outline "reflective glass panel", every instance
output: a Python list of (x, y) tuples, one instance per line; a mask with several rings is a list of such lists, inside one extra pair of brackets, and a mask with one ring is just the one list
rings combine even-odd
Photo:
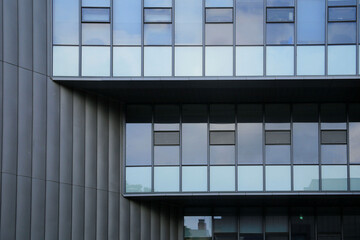
[(172, 36), (171, 32), (172, 26), (171, 24), (144, 24), (144, 44), (147, 45), (171, 45), (172, 43)]
[(298, 240), (314, 240), (315, 238), (315, 220), (314, 213), (312, 208), (293, 208), (291, 212), (292, 212), (291, 221), (291, 239)]
[(151, 192), (151, 167), (127, 167), (126, 170), (126, 191), (127, 193), (136, 192)]
[(291, 181), (290, 166), (266, 166), (266, 191), (290, 191), (291, 189)]
[(237, 240), (237, 217), (232, 215), (232, 213), (233, 215), (235, 210), (230, 213), (225, 213), (228, 215), (221, 215), (220, 216), (221, 212), (217, 213), (215, 209), (215, 212), (213, 217), (214, 233), (214, 239), (225, 240)]
[(265, 125), (266, 130), (271, 130), (269, 129), (276, 130), (282, 130), (282, 129), (286, 130), (290, 130), (290, 105), (288, 104), (266, 104), (265, 107), (265, 115), (266, 127)]
[(147, 76), (171, 76), (172, 72), (172, 52), (171, 47), (145, 47), (144, 50), (144, 75)]
[(331, 104), (321, 104), (321, 128), (324, 129), (328, 129), (332, 130), (337, 129), (346, 129), (346, 123), (347, 119), (346, 106), (345, 104), (333, 104), (329, 103)]
[[(154, 128), (156, 129), (154, 130), (171, 130), (169, 129), (175, 130), (179, 130), (180, 112), (179, 105), (163, 104), (158, 104), (160, 105), (155, 105), (154, 110), (154, 122), (157, 123), (163, 123), (161, 124), (155, 124)], [(171, 128), (169, 127), (173, 126), (176, 128)], [(176, 123), (177, 124), (172, 124), (172, 123)]]
[(355, 44), (356, 42), (356, 23), (354, 22), (330, 22), (332, 23), (328, 23), (328, 43), (331, 44), (351, 44), (351, 43)]
[(202, 76), (202, 47), (176, 47), (175, 50), (175, 76)]
[(304, 123), (309, 122), (318, 122), (319, 120), (319, 114), (318, 105), (316, 104), (293, 104), (292, 107), (292, 117), (294, 122), (300, 122)]
[(171, 9), (144, 9), (144, 21), (145, 23), (150, 22), (148, 23), (155, 22), (172, 22)]
[(78, 76), (79, 74), (79, 47), (75, 46), (54, 46), (53, 49), (53, 76)]
[(206, 24), (205, 27), (205, 41), (206, 45), (232, 45), (233, 43), (233, 24)]
[(151, 160), (152, 144), (151, 140), (152, 136), (152, 128), (150, 123), (127, 123), (126, 126), (126, 165), (151, 165)]
[(205, 165), (204, 167), (200, 166), (196, 166), (192, 167), (182, 167), (182, 191), (187, 192), (192, 192), (207, 191), (207, 168)]
[(318, 139), (319, 141), (318, 132), (318, 123), (293, 123), (293, 158), (295, 164), (311, 164), (315, 163), (315, 164), (319, 162), (318, 157)]
[(321, 162), (324, 164), (346, 164), (347, 160), (347, 145), (345, 144), (340, 145), (336, 145), (330, 144), (332, 145), (321, 145)]
[(347, 166), (345, 165), (343, 166), (322, 166), (322, 190), (325, 191), (343, 191), (347, 190)]
[(129, 123), (151, 123), (152, 121), (152, 106), (150, 105), (127, 105), (126, 108), (126, 122)]
[(353, 191), (359, 191), (360, 189), (360, 166), (352, 165), (350, 167), (350, 190)]
[(238, 191), (263, 191), (263, 166), (238, 166)]
[(85, 23), (87, 24), (82, 24), (82, 44), (85, 45), (110, 45), (110, 24), (103, 24), (89, 23)]
[(288, 46), (283, 46), (279, 47), (275, 46), (270, 46), (272, 47), (266, 47), (267, 54), (266, 57), (266, 75), (293, 75), (294, 73), (294, 47)]
[(210, 191), (235, 191), (235, 167), (233, 166), (211, 166), (210, 169)]
[(179, 165), (179, 146), (155, 146), (154, 149), (154, 164), (157, 165)]
[(294, 8), (268, 8), (267, 11), (267, 22), (294, 22)]
[(110, 22), (110, 8), (82, 8), (82, 22)]
[(207, 128), (207, 123), (183, 123), (182, 126), (182, 164), (187, 165), (187, 164), (191, 165), (196, 164), (207, 164), (207, 137), (208, 133)]
[(235, 164), (235, 146), (231, 145), (226, 146), (222, 145), (211, 145), (210, 148), (210, 164), (216, 165), (229, 164)]
[(294, 190), (297, 191), (318, 191), (319, 189), (319, 167), (317, 166), (294, 166), (294, 170), (293, 168), (294, 174)]
[(269, 44), (282, 44), (280, 45), (293, 44), (294, 42), (294, 24), (292, 23), (267, 23), (266, 26), (267, 30), (266, 35), (266, 43)]
[[(235, 119), (235, 105), (229, 104), (211, 104), (210, 107), (210, 130), (235, 130), (235, 123), (234, 125)], [(232, 123), (230, 124), (221, 124), (223, 123)]]
[(262, 76), (263, 74), (263, 47), (236, 47), (236, 75), (239, 76)]
[(297, 49), (297, 75), (324, 75), (325, 73), (325, 47), (323, 46), (298, 46)]
[(70, 0), (53, 0), (53, 44), (79, 44), (79, 5), (78, 1)]
[(82, 6), (97, 7), (110, 7), (110, 0), (82, 0)]
[(344, 215), (343, 216), (343, 232), (344, 240), (353, 240), (360, 239), (360, 228), (359, 230), (360, 222), (360, 209), (357, 207), (345, 207), (343, 211)]
[(233, 7), (233, 0), (205, 0), (206, 6), (207, 7)]
[(330, 7), (329, 9), (329, 13), (328, 20), (331, 21), (356, 21), (356, 7), (334, 7), (336, 8)]
[(179, 1), (175, 1), (175, 44), (191, 44), (198, 45), (202, 44), (202, 24), (203, 20), (202, 15), (202, 0), (183, 0)]
[(266, 211), (265, 225), (266, 227), (266, 233), (287, 233), (288, 231), (288, 216), (287, 209), (285, 208), (268, 208)]
[(178, 192), (179, 190), (179, 167), (154, 167), (154, 191), (157, 192)]
[(109, 76), (110, 74), (110, 47), (82, 47), (82, 76)]
[(205, 50), (205, 75), (208, 76), (232, 76), (233, 74), (233, 47), (206, 47)]
[(330, 239), (340, 240), (341, 238), (340, 236), (341, 232), (341, 212), (339, 208), (335, 207), (320, 207), (322, 208), (317, 208), (317, 212), (318, 234), (318, 240), (320, 235), (320, 233), (322, 238), (319, 239), (329, 239), (328, 236), (330, 236)]
[(139, 47), (114, 47), (113, 50), (113, 75), (116, 76), (140, 76), (141, 74), (141, 48)]
[(294, 6), (294, 0), (267, 0), (267, 6)]
[(113, 45), (141, 45), (141, 14), (142, 10), (141, 5), (141, 0), (118, 0), (113, 2)]
[(238, 151), (238, 164), (261, 164), (263, 161), (262, 151), (263, 143), (263, 128), (262, 123), (238, 123), (237, 141)]
[(263, 16), (264, 8), (262, 0), (251, 0), (253, 1), (245, 0), (236, 0), (236, 45), (250, 45), (263, 44)]
[(356, 0), (328, 0), (328, 5), (331, 6), (343, 6), (356, 5)]
[(185, 123), (207, 123), (208, 121), (208, 106), (204, 104), (183, 104), (182, 107), (182, 122)]
[(210, 8), (206, 9), (206, 22), (209, 23), (232, 23), (233, 21), (233, 9), (231, 8)]
[(266, 163), (269, 164), (289, 164), (290, 162), (290, 145), (266, 145)]
[(144, 7), (172, 7), (172, 0), (144, 0)]
[(185, 240), (193, 240), (197, 239), (210, 240), (212, 239), (212, 217), (210, 216), (185, 216), (184, 219), (184, 236)]
[(358, 122), (350, 122), (349, 125), (349, 143), (350, 159), (350, 163), (360, 163), (360, 123)]
[[(260, 208), (255, 208), (247, 207), (240, 210), (239, 225), (240, 239), (249, 240), (261, 240), (263, 239), (262, 232), (263, 232), (262, 209)], [(260, 236), (262, 238), (259, 238), (259, 234)], [(254, 234), (255, 235), (250, 235), (250, 234)]]
[(321, 44), (325, 42), (325, 0), (298, 0), (297, 7), (297, 42), (300, 44)]

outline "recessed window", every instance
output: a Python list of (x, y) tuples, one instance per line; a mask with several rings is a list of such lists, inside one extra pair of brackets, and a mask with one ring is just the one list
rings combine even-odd
[(335, 21), (356, 21), (356, 7), (329, 7), (328, 17), (328, 21), (330, 22)]
[(266, 145), (287, 145), (291, 144), (291, 138), (290, 131), (266, 131), (265, 135), (265, 139)]
[(329, 130), (325, 131), (323, 130), (321, 133), (321, 143), (324, 144), (346, 144), (347, 142), (347, 133), (346, 131), (336, 130), (332, 130), (334, 131)]
[(267, 8), (267, 22), (294, 22), (294, 8)]
[(210, 145), (234, 145), (235, 143), (235, 132), (231, 131), (211, 131), (210, 134)]
[(154, 145), (179, 145), (180, 141), (179, 134), (179, 132), (154, 132)]
[(233, 23), (233, 8), (207, 8), (206, 11), (206, 23)]
[(148, 9), (144, 9), (144, 23), (171, 23), (172, 21), (172, 12), (171, 8), (164, 8), (158, 9), (150, 8)]
[(82, 22), (85, 23), (110, 23), (110, 8), (97, 8), (83, 7), (82, 10)]

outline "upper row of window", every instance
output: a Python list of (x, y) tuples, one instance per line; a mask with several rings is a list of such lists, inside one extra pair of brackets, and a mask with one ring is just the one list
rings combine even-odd
[[(327, 44), (347, 44), (356, 43), (356, 25), (357, 13), (356, 0), (313, 0), (297, 0), (296, 5), (294, 0), (287, 1), (283, 0), (236, 0), (235, 7), (233, 0), (176, 0), (173, 7), (172, 0), (144, 0), (142, 8), (142, 0), (121, 0), (115, 1), (111, 4), (111, 0), (83, 0), (81, 8), (78, 1), (70, 0), (53, 0), (54, 4), (53, 39), (53, 44), (80, 45), (80, 36), (82, 45), (110, 45), (111, 25), (113, 33), (112, 45), (141, 45), (143, 36), (144, 45), (171, 45), (174, 41), (175, 45), (202, 45), (205, 38), (205, 45), (233, 45), (234, 39), (236, 45), (256, 45), (271, 44), (290, 45), (295, 43), (302, 44), (324, 44), (326, 40), (325, 33), (327, 28)], [(203, 38), (203, 27), (205, 33)], [(80, 25), (82, 30), (80, 35)]]

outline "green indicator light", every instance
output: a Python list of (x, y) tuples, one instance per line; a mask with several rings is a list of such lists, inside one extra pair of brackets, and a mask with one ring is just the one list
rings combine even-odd
[(301, 214), (299, 217), (300, 220), (303, 220), (303, 216)]

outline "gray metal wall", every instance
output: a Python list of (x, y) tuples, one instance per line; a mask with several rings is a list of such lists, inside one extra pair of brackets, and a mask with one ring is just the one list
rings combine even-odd
[(121, 135), (121, 104), (106, 99), (90, 95), (58, 85), (49, 78), (49, 67), (48, 54), (50, 34), (50, 0), (0, 0), (0, 80), (0, 173), (1, 199), (0, 240), (25, 239), (41, 240), (74, 239), (112, 239), (131, 240), (150, 239), (171, 240), (182, 239), (182, 221), (181, 210), (176, 207), (153, 202), (130, 201), (121, 196), (121, 165), (120, 161)]

